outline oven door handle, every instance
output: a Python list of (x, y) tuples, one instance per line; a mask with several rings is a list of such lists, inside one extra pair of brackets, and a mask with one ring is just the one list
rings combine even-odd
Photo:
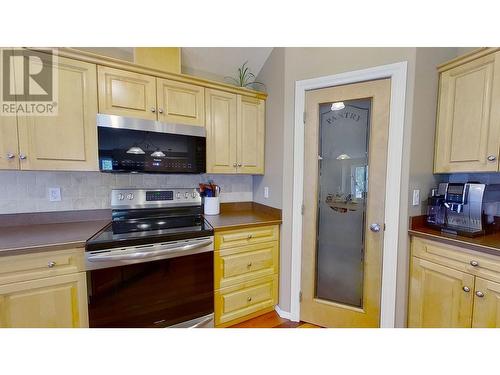
[(121, 255), (120, 254), (98, 255), (88, 257), (87, 260), (91, 262), (99, 262), (121, 260), (133, 260), (156, 257), (159, 256), (174, 252), (182, 252), (204, 247), (209, 245), (213, 242), (211, 239), (207, 239), (207, 240), (172, 248), (160, 249), (152, 251), (130, 253)]

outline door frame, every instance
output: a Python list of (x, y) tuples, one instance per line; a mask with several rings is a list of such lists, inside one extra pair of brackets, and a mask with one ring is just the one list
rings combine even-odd
[(400, 225), (400, 205), (404, 131), (407, 70), (407, 61), (401, 62), (327, 76), (310, 79), (295, 81), (295, 103), (293, 189), (292, 235), (291, 280), (291, 307), (290, 318), (294, 321), (300, 321), (300, 306), (299, 295), (301, 288), (302, 219), (304, 154), (305, 96), (306, 91), (379, 79), (390, 78), (391, 82), (388, 152), (390, 156), (387, 160), (386, 192), (384, 246), (382, 264), (382, 275), (380, 321), (380, 327), (395, 327), (396, 303), (396, 287), (398, 244)]

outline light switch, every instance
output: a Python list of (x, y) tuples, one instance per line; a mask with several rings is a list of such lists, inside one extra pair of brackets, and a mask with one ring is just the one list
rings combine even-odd
[(49, 201), (54, 202), (62, 201), (61, 200), (61, 190), (59, 187), (55, 187), (53, 188), (49, 188)]
[(265, 199), (269, 198), (269, 187), (265, 186), (267, 187), (264, 187), (264, 198), (267, 198)]
[(418, 189), (414, 189), (416, 190), (413, 190), (413, 203), (412, 201), (413, 206), (418, 206), (420, 203), (420, 191)]

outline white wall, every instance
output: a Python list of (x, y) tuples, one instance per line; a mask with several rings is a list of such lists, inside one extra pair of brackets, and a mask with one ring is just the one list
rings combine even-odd
[[(0, 214), (12, 213), (96, 209), (110, 208), (110, 196), (112, 188), (195, 188), (200, 183), (212, 179), (221, 186), (221, 202), (252, 201), (252, 176), (214, 175), (177, 175), (135, 174), (111, 174), (96, 172), (40, 172), (18, 171), (0, 171)], [(60, 202), (50, 202), (48, 198), (48, 187), (60, 187), (62, 199)]]
[[(282, 208), (283, 168), (283, 139), (284, 117), (284, 48), (274, 48), (257, 78), (257, 81), (264, 83), (268, 94), (268, 98), (266, 102), (266, 133), (265, 156), (265, 175), (261, 176), (254, 176), (253, 181), (253, 193), (254, 201), (259, 203), (277, 208)], [(264, 198), (264, 187), (269, 187), (269, 198)]]

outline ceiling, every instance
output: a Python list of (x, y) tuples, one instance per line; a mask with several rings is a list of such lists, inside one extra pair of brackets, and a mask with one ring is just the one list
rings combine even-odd
[[(236, 76), (238, 68), (247, 60), (251, 72), (257, 76), (272, 50), (272, 47), (181, 47), (182, 72), (188, 74), (199, 76), (220, 81), (224, 81), (224, 77), (231, 76)], [(133, 61), (133, 47), (93, 47), (85, 48), (77, 47), (77, 48), (129, 61)]]

